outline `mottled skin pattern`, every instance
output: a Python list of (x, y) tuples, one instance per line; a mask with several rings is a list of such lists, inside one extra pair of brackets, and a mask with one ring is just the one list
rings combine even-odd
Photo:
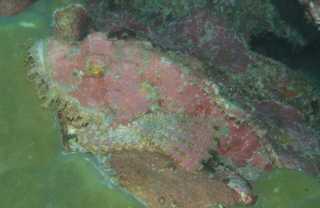
[[(170, 207), (195, 208), (209, 207), (219, 203), (227, 206), (235, 204), (239, 200), (239, 196), (228, 188), (218, 177), (210, 177), (208, 173), (204, 172), (197, 174), (188, 173), (170, 163), (170, 159), (160, 154), (151, 152), (127, 151), (113, 152), (111, 162), (112, 167), (116, 170), (119, 180), (122, 186), (127, 187), (129, 191), (136, 193), (137, 196), (146, 201), (149, 207), (156, 208)], [(146, 157), (148, 158), (148, 163), (144, 162)]]
[[(249, 114), (244, 111), (233, 109), (226, 101), (218, 102), (220, 98), (215, 97), (214, 89), (207, 89), (206, 81), (201, 75), (199, 67), (191, 70), (178, 64), (157, 52), (150, 50), (150, 46), (146, 43), (141, 44), (135, 41), (110, 41), (101, 33), (96, 33), (89, 36), (77, 47), (54, 40), (48, 40), (48, 48), (50, 56), (46, 58), (51, 68), (54, 82), (59, 83), (68, 94), (80, 102), (81, 106), (88, 108), (95, 108), (99, 111), (109, 112), (112, 117), (111, 127), (115, 128), (121, 125), (127, 125), (147, 114), (162, 112), (161, 116), (165, 118), (164, 114), (172, 113), (177, 120), (179, 114), (184, 114), (191, 123), (196, 126), (195, 130), (203, 128), (199, 133), (186, 126), (182, 121), (176, 121), (175, 125), (182, 129), (186, 128), (190, 129), (190, 138), (180, 139), (178, 143), (172, 142), (184, 136), (174, 135), (168, 141), (174, 146), (167, 146), (159, 143), (163, 151), (170, 155), (188, 170), (194, 170), (201, 167), (201, 161), (208, 158), (208, 150), (215, 149), (221, 156), (231, 159), (231, 164), (241, 167), (250, 164), (263, 170), (271, 167), (269, 160), (265, 158), (268, 151), (259, 151), (263, 147), (255, 132), (256, 127), (251, 127), (235, 120), (244, 121)], [(285, 96), (291, 99), (300, 96), (299, 92), (291, 91), (295, 88), (288, 88), (291, 81), (286, 81), (288, 77), (282, 76), (279, 67), (274, 67), (279, 75), (279, 79), (284, 79), (278, 85), (284, 87), (279, 87), (280, 96)], [(88, 71), (93, 65), (100, 69), (100, 75), (96, 76)], [(252, 73), (252, 66), (247, 73), (243, 71), (239, 74), (231, 75), (231, 78)], [(210, 139), (217, 133), (223, 135), (219, 135), (217, 144)], [(233, 81), (229, 79), (223, 84), (233, 86)], [(262, 85), (264, 94), (269, 93), (267, 86)], [(264, 108), (257, 108), (254, 114), (263, 115), (263, 113), (258, 113)], [(101, 141), (94, 141), (100, 143), (117, 143), (107, 140), (109, 142)], [(285, 113), (275, 112), (275, 115), (284, 115)], [(236, 120), (227, 117), (231, 113)], [(142, 134), (142, 137), (149, 137), (151, 134)], [(239, 103), (247, 102), (243, 98)], [(140, 129), (139, 122), (135, 126)], [(254, 92), (259, 93), (260, 87)], [(297, 135), (291, 132), (289, 136)], [(277, 119), (274, 115), (271, 120)], [(278, 94), (270, 94), (274, 97)], [(269, 91), (273, 93), (278, 91)], [(298, 122), (302, 122), (301, 118)]]
[[(187, 172), (196, 172), (202, 168), (202, 162), (210, 158), (210, 151), (215, 151), (225, 164), (246, 177), (254, 172), (259, 173), (266, 170), (271, 170), (274, 165), (281, 167), (298, 168), (290, 164), (301, 157), (301, 151), (291, 157), (279, 151), (278, 144), (269, 139), (264, 126), (259, 127), (250, 121), (251, 111), (245, 111), (222, 97), (217, 86), (212, 82), (205, 78), (201, 64), (189, 57), (184, 57), (185, 61), (177, 56), (169, 55), (152, 48), (150, 43), (131, 40), (109, 40), (104, 33), (93, 33), (75, 46), (62, 41), (50, 39), (45, 42), (40, 42), (31, 52), (36, 62), (34, 68), (30, 71), (39, 79), (38, 83), (45, 84), (46, 97), (52, 102), (59, 104), (58, 109), (65, 134), (71, 149), (91, 152), (95, 154), (104, 154), (111, 151), (134, 150), (157, 152), (168, 156), (179, 166)], [(245, 203), (251, 203), (255, 200), (243, 192), (239, 192)], [(284, 111), (275, 111), (272, 121), (285, 112), (295, 112), (286, 110), (291, 108), (284, 108)], [(235, 77), (252, 72), (245, 70), (236, 70)], [(251, 113), (261, 115), (265, 107), (258, 108)], [(233, 185), (237, 191), (243, 189)]]
[[(142, 48), (135, 41), (108, 41), (102, 33), (97, 33), (89, 36), (81, 45), (79, 49), (71, 48), (54, 40), (49, 41), (49, 54), (48, 61), (52, 68), (54, 81), (70, 89), (69, 95), (79, 101), (81, 106), (111, 112), (112, 116), (111, 126), (115, 128), (120, 125), (127, 125), (137, 120), (150, 113), (175, 114), (183, 114), (189, 122), (177, 120), (176, 128), (185, 129), (185, 136), (167, 134), (169, 144), (159, 144), (164, 152), (170, 156), (186, 169), (192, 171), (201, 167), (201, 162), (209, 157), (208, 150), (216, 148), (213, 144), (214, 129), (213, 124), (218, 131), (220, 123), (224, 123), (228, 132), (219, 139), (218, 152), (232, 160), (236, 165), (243, 166), (250, 161), (255, 161), (263, 158), (257, 158), (255, 154), (261, 146), (256, 135), (248, 125), (240, 125), (229, 119), (215, 102), (211, 92), (204, 92), (205, 85), (203, 80), (183, 72), (183, 68), (157, 53)], [(94, 77), (86, 74), (86, 67), (92, 63), (100, 65), (104, 70), (104, 75), (100, 77)], [(268, 160), (259, 164), (268, 165)], [(70, 51), (76, 51), (73, 55)], [(219, 123), (215, 122), (218, 117)]]
[[(66, 138), (70, 138), (69, 147), (74, 150), (87, 151), (97, 154), (109, 152), (115, 150), (128, 150), (133, 149), (157, 152), (168, 156), (179, 166), (188, 172), (197, 172), (202, 166), (202, 162), (210, 158), (209, 151), (214, 150), (232, 166), (237, 167), (254, 166), (261, 171), (268, 169), (272, 166), (268, 155), (259, 152), (265, 152), (252, 125), (241, 122), (246, 119), (246, 114), (235, 106), (231, 107), (219, 94), (216, 86), (201, 75), (201, 64), (196, 64), (197, 60), (188, 58), (186, 63), (175, 61), (175, 56), (169, 56), (151, 48), (149, 43), (134, 41), (122, 41), (108, 40), (103, 33), (93, 33), (78, 45), (72, 45), (53, 39), (40, 43), (31, 51), (34, 56), (38, 56), (34, 67), (31, 71), (38, 79), (44, 80), (37, 83), (45, 83), (46, 97), (54, 103), (58, 104), (58, 110)], [(98, 74), (91, 72), (97, 70)]]

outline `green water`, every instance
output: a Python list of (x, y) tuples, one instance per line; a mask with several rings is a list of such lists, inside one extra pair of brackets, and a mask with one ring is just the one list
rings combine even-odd
[(306, 175), (301, 172), (287, 170), (281, 169), (283, 170), (275, 170), (270, 174), (263, 177), (256, 183), (254, 187), (254, 191), (259, 197), (257, 202), (252, 208), (320, 208), (320, 180)]
[(112, 208), (143, 207), (139, 203), (123, 192), (107, 186), (106, 181), (91, 162), (82, 155), (63, 155), (58, 125), (53, 113), (40, 107), (41, 103), (37, 97), (35, 90), (35, 86), (26, 79), (26, 70), (23, 64), (27, 45), (47, 35), (49, 31), (50, 21), (53, 8), (62, 5), (64, 1), (41, 0), (27, 11), (15, 17), (0, 17), (0, 24), (0, 208)]

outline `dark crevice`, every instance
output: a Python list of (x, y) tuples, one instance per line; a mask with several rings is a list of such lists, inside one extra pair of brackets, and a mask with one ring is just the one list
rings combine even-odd
[(299, 70), (315, 79), (320, 80), (320, 33), (312, 22), (306, 17), (304, 8), (297, 1), (287, 0), (271, 0), (278, 11), (282, 20), (301, 35), (304, 40), (304, 44), (299, 44), (289, 39), (276, 36), (274, 33), (264, 32), (252, 37), (249, 44), (252, 50), (266, 56), (281, 62), (283, 63), (293, 70)]
[(297, 46), (291, 43), (287, 40), (283, 38), (280, 38), (270, 33), (264, 33), (266, 34), (261, 34), (252, 38), (250, 44), (252, 50), (266, 56), (281, 62), (288, 66), (290, 68), (294, 70), (299, 70), (320, 80), (320, 42), (319, 40), (311, 42), (305, 46)]
[(281, 20), (282, 20), (292, 28), (299, 32), (304, 38), (307, 42), (311, 42), (315, 40), (320, 38), (320, 34), (315, 26), (310, 19), (309, 20), (306, 14), (305, 8), (299, 4), (298, 0), (271, 0), (272, 4), (274, 5), (278, 12), (280, 16)]

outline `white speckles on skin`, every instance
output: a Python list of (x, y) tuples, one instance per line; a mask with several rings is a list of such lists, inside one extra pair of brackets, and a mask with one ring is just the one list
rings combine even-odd
[(36, 57), (38, 58), (39, 64), (40, 65), (39, 69), (43, 69), (41, 70), (45, 71), (45, 67), (44, 54), (44, 42), (42, 41), (40, 41), (36, 43), (36, 54), (37, 52)]
[(67, 130), (68, 135), (72, 135), (76, 134), (76, 129), (74, 127), (70, 126), (69, 127), (68, 125)]
[(161, 60), (160, 60), (162, 64), (166, 64), (171, 65), (172, 63), (170, 60), (165, 57), (161, 57)]

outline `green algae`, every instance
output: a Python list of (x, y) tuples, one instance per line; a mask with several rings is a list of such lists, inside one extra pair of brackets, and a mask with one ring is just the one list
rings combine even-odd
[(258, 196), (258, 200), (256, 204), (251, 208), (314, 208), (318, 208), (320, 203), (320, 180), (306, 175), (302, 172), (289, 170), (285, 169), (278, 169), (269, 174), (264, 176), (258, 180), (254, 187), (254, 191)]
[(45, 38), (50, 32), (50, 21), (53, 9), (69, 2), (60, 0), (43, 0), (38, 2), (26, 12), (13, 17), (0, 17), (0, 24), (0, 96), (0, 200), (2, 208), (70, 208), (74, 207), (81, 208), (93, 207), (97, 208), (102, 207), (106, 208), (119, 207), (142, 207), (142, 205), (124, 192), (108, 185), (108, 177), (101, 174), (95, 167), (94, 162), (79, 154), (69, 155), (63, 154), (62, 149), (60, 130), (54, 114), (47, 110), (41, 108), (41, 102), (37, 97), (35, 86), (27, 80), (27, 72), (24, 60), (27, 54), (27, 49), (36, 41), (41, 38)]

